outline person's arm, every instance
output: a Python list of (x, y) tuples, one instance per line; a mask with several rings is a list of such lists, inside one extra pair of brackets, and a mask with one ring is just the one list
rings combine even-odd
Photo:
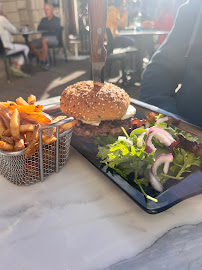
[(17, 33), (17, 30), (15, 26), (11, 23), (10, 22), (7, 18), (3, 17), (3, 22), (4, 28), (8, 30), (10, 33), (15, 34)]
[(177, 77), (173, 76), (172, 72), (164, 66), (164, 63), (160, 64), (153, 62), (151, 62), (145, 70), (142, 77), (140, 93), (139, 98), (140, 100), (145, 102), (156, 106), (176, 114), (178, 114), (177, 109), (175, 97), (175, 90), (178, 86), (178, 82)]
[(123, 28), (127, 26), (128, 22), (128, 13), (126, 9), (122, 9), (124, 10), (121, 12), (120, 20), (119, 21), (119, 25), (118, 26)]
[(153, 56), (150, 63), (145, 70), (142, 77), (140, 93), (139, 98), (140, 100), (177, 114), (178, 114), (177, 109), (175, 95), (175, 90), (178, 85), (182, 82), (183, 76), (183, 71), (185, 67), (186, 61), (185, 57), (189, 44), (193, 29), (195, 24), (195, 20), (197, 15), (197, 8), (191, 8), (188, 3), (180, 9), (177, 17), (175, 23), (174, 27), (172, 31), (169, 35), (166, 41)]
[(112, 7), (108, 9), (108, 11), (107, 20), (110, 25), (114, 25), (119, 26), (119, 22), (120, 20), (119, 16), (116, 15), (118, 14), (115, 8)]
[(60, 19), (56, 17), (54, 26), (53, 31), (54, 32), (57, 34), (58, 33), (61, 31), (61, 26)]
[(45, 27), (44, 21), (45, 23), (44, 18), (42, 18), (38, 26), (38, 31), (41, 31), (46, 30)]

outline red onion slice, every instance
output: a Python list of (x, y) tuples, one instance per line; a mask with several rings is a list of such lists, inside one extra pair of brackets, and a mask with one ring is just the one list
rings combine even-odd
[(170, 164), (173, 160), (173, 156), (170, 152), (170, 154), (162, 154), (158, 156), (152, 166), (152, 168), (150, 172), (149, 173), (149, 180), (153, 188), (159, 192), (162, 192), (163, 190), (163, 186), (160, 182), (160, 180), (157, 175), (157, 170), (160, 165), (164, 163), (164, 167), (163, 170), (164, 174), (167, 174), (169, 169)]
[(171, 118), (167, 116), (166, 116), (164, 117), (163, 117), (157, 120), (156, 123), (159, 124), (157, 123), (162, 123), (167, 121)]
[(145, 150), (147, 153), (151, 153), (156, 151), (157, 150), (153, 144), (152, 142), (153, 134), (152, 133), (150, 134), (149, 135), (146, 139), (145, 142)]
[(157, 170), (160, 165), (164, 163), (164, 169), (163, 167), (164, 174), (167, 174), (168, 172), (170, 163), (173, 161), (173, 156), (170, 152), (169, 154), (162, 154), (158, 156), (152, 166), (152, 173), (155, 175), (157, 175)]
[(161, 128), (157, 127), (152, 127), (146, 132), (151, 132), (155, 131), (163, 134), (166, 136), (167, 136), (168, 140), (170, 140), (170, 144), (175, 141), (173, 137), (172, 137), (170, 133), (169, 133), (165, 130)]
[(146, 130), (147, 133), (151, 132), (148, 136), (145, 142), (146, 145), (145, 150), (148, 153), (155, 152), (156, 150), (156, 149), (152, 142), (152, 138), (154, 137), (160, 141), (163, 144), (167, 146), (169, 146), (175, 141), (173, 137), (166, 131), (160, 128), (156, 127), (152, 127)]
[(154, 176), (150, 170), (149, 175), (149, 180), (151, 184), (151, 185), (156, 191), (161, 192), (163, 191), (163, 186), (160, 182), (158, 177)]

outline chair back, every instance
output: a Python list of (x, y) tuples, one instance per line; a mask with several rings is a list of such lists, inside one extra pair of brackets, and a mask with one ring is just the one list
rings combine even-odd
[(107, 48), (107, 53), (108, 55), (112, 53), (113, 51), (113, 40), (114, 40), (111, 29), (110, 28), (106, 28), (107, 41), (107, 45), (106, 50)]
[(59, 42), (58, 47), (62, 47), (63, 45), (63, 37), (62, 36), (64, 28), (65, 27), (61, 26), (60, 29), (59, 33), (57, 33), (57, 37)]
[(1, 36), (0, 38), (0, 54), (1, 56), (5, 56), (6, 54), (5, 47), (4, 49), (3, 43), (1, 39)]

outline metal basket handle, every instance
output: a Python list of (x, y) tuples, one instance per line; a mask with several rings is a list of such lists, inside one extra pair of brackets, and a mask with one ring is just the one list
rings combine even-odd
[(40, 169), (40, 173), (41, 181), (44, 181), (44, 177), (43, 160), (43, 148), (42, 135), (42, 131), (48, 129), (52, 128), (56, 128), (56, 142), (55, 146), (56, 160), (56, 168), (55, 170), (57, 174), (59, 171), (59, 134), (59, 128), (60, 126), (73, 121), (75, 119), (72, 117), (68, 117), (70, 118), (63, 119), (55, 123), (50, 124), (46, 126), (41, 127), (39, 130), (39, 155)]

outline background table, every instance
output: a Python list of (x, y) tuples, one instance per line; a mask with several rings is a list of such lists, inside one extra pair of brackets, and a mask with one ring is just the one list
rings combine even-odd
[[(16, 186), (0, 176), (0, 253), (1, 269), (24, 270), (130, 270), (152, 270), (163, 269), (170, 270), (176, 268), (180, 270), (197, 269), (202, 269), (202, 259), (201, 255), (202, 245), (202, 195), (195, 196), (180, 203), (165, 212), (155, 215), (148, 214), (138, 207), (135, 203), (82, 156), (71, 147), (68, 163), (58, 174), (52, 174), (43, 182), (25, 187)], [(47, 106), (58, 105), (59, 97), (40, 102)]]
[(22, 35), (24, 37), (25, 41), (25, 42), (29, 47), (29, 36), (31, 35), (42, 34), (48, 32), (46, 31), (31, 30), (27, 31), (21, 31), (13, 35)]
[(164, 35), (169, 33), (168, 31), (164, 31), (152, 30), (143, 30), (139, 31), (132, 29), (124, 29), (126, 30), (121, 30), (118, 34), (118, 35), (123, 36), (132, 36), (130, 37), (138, 36), (153, 35)]
[(118, 36), (125, 36), (129, 37), (134, 38), (138, 50), (137, 65), (137, 76), (139, 80), (140, 80), (143, 69), (144, 48), (145, 46), (146, 38), (153, 36), (165, 35), (169, 33), (168, 31), (149, 30), (145, 30), (137, 31), (133, 29), (127, 29), (120, 31), (118, 34)]

